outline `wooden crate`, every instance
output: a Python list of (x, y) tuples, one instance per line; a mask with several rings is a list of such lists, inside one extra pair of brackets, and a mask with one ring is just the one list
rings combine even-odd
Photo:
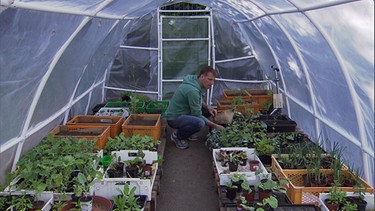
[(101, 127), (106, 126), (110, 126), (110, 136), (113, 138), (122, 132), (122, 125), (124, 121), (124, 117), (120, 116), (105, 116), (85, 115), (77, 115), (66, 123), (66, 125), (90, 126)]
[(130, 137), (136, 134), (141, 135), (146, 135), (154, 137), (154, 141), (160, 140), (160, 138), (162, 130), (162, 125), (161, 114), (131, 114), (124, 122), (122, 126), (122, 130), (124, 133), (125, 137)]
[(240, 90), (223, 90), (222, 95), (222, 100), (232, 100), (237, 97), (241, 97), (242, 99), (246, 99), (250, 100), (251, 99), (251, 95), (244, 89)]
[[(97, 139), (96, 145), (101, 149), (103, 149), (105, 145), (108, 140), (108, 136), (110, 136), (110, 127), (108, 126), (99, 127), (95, 126), (88, 126), (68, 125), (58, 125), (51, 131), (48, 133), (54, 135), (55, 138), (60, 137), (70, 137), (68, 136), (74, 137), (79, 139), (84, 138), (88, 140), (92, 140)], [(87, 135), (82, 135), (81, 133), (85, 133)]]
[(247, 104), (239, 105), (232, 105), (232, 101), (228, 100), (221, 100), (217, 101), (217, 109), (218, 111), (225, 110), (229, 110), (235, 108), (235, 109), (243, 114), (258, 114), (259, 112), (259, 104), (253, 100), (245, 100), (245, 103)]

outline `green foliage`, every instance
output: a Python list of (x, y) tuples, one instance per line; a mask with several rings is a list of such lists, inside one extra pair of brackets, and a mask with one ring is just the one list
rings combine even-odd
[(123, 132), (113, 138), (109, 137), (108, 136), (108, 141), (105, 146), (103, 150), (105, 154), (110, 154), (111, 151), (130, 150), (144, 150), (157, 151), (157, 149), (161, 141), (159, 140), (155, 142), (153, 137), (145, 135), (143, 136), (137, 134), (130, 137), (125, 137), (124, 133)]
[(141, 206), (137, 204), (137, 199), (138, 201), (139, 197), (135, 195), (136, 187), (134, 187), (130, 189), (130, 187), (128, 183), (125, 183), (123, 189), (124, 190), (118, 189), (117, 189), (120, 194), (121, 195), (115, 196), (113, 198), (114, 203), (117, 207), (112, 211), (137, 211), (141, 210), (142, 207)]
[(26, 211), (32, 208), (33, 208), (33, 204), (31, 200), (30, 196), (26, 195), (27, 194), (24, 194), (20, 195), (13, 195), (11, 196), (11, 200), (9, 204), (9, 206), (6, 210), (6, 211), (10, 210), (9, 211), (13, 210), (20, 211)]
[(264, 122), (256, 120), (259, 115), (244, 115), (235, 111), (233, 121), (229, 124), (222, 130), (212, 130), (207, 136), (206, 142), (206, 146), (210, 147), (215, 149), (225, 147), (248, 147), (253, 148), (255, 143), (260, 141), (264, 137), (267, 135), (266, 128), (267, 130), (267, 126)]
[(96, 178), (92, 178), (91, 175), (89, 175), (85, 176), (83, 173), (79, 172), (77, 177), (75, 178), (78, 182), (74, 185), (74, 192), (76, 196), (80, 196), (87, 195), (85, 196), (89, 195), (89, 191), (90, 187), (94, 185), (95, 179)]
[(333, 185), (332, 188), (330, 188), (328, 196), (328, 203), (332, 204), (337, 205), (343, 204), (346, 200), (345, 198), (346, 196), (346, 192), (342, 191), (341, 188), (339, 188), (340, 185), (337, 180), (335, 180)]
[(17, 190), (25, 189), (26, 190), (34, 190), (38, 192), (45, 191), (52, 191), (62, 193), (64, 193), (69, 185), (69, 184), (77, 182), (71, 176), (73, 171), (79, 171), (85, 175), (89, 175), (93, 178), (101, 174), (94, 168), (94, 163), (99, 163), (99, 157), (93, 152), (98, 149), (95, 145), (96, 141), (88, 141), (85, 139), (78, 139), (73, 137), (61, 138), (54, 138), (53, 135), (48, 135), (43, 139), (39, 145), (33, 148), (21, 157), (17, 164), (17, 169), (9, 175), (11, 180), (24, 180), (20, 183), (11, 185)]
[(354, 211), (358, 210), (357, 206), (358, 207), (356, 203), (352, 203), (348, 201), (345, 201), (345, 202), (342, 207), (342, 210), (345, 211)]
[(238, 188), (239, 187), (235, 185), (231, 182), (226, 182), (224, 183), (227, 188), (234, 189)]

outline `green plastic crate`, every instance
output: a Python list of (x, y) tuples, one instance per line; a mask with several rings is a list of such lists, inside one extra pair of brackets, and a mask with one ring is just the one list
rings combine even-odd
[[(129, 110), (131, 106), (130, 103), (131, 102), (118, 101), (116, 102), (107, 102), (105, 105), (105, 107), (110, 107), (114, 108), (118, 107), (127, 108)], [(145, 113), (146, 111), (146, 107), (145, 102), (138, 102), (136, 103), (137, 109), (137, 113)]]
[(169, 104), (169, 101), (152, 101), (147, 105), (146, 110), (146, 112), (150, 114), (162, 114), (163, 117), (164, 115), (164, 114)]

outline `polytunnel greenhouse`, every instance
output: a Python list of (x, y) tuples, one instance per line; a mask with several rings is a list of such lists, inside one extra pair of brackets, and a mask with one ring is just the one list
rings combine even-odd
[[(297, 123), (297, 129), (327, 152), (336, 147), (340, 147), (343, 164), (349, 169), (356, 169), (356, 173), (371, 187), (374, 183), (374, 1), (366, 0), (259, 0), (140, 0), (136, 1), (104, 0), (1, 0), (0, 17), (0, 92), (1, 99), (0, 112), (1, 117), (0, 126), (0, 183), (7, 187), (9, 174), (19, 170), (18, 160), (40, 144), (43, 138), (59, 125), (64, 125), (76, 115), (95, 115), (95, 109), (107, 103), (120, 101), (125, 93), (145, 96), (152, 101), (169, 102), (186, 75), (198, 74), (201, 67), (212, 66), (217, 72), (215, 83), (204, 94), (204, 102), (216, 109), (226, 90), (261, 89), (273, 92), (272, 103), (266, 113), (272, 117), (274, 110)], [(163, 133), (160, 139), (166, 139), (166, 149), (175, 147), (168, 136)], [(205, 151), (212, 159), (212, 149)], [(183, 150), (179, 150), (176, 156), (182, 156)], [(168, 180), (166, 171), (162, 180)], [(165, 168), (169, 161), (165, 156)], [(161, 180), (161, 184), (171, 182)]]

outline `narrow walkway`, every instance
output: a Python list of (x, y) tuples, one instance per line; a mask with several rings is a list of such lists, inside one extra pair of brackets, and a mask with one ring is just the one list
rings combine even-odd
[(169, 139), (170, 131), (164, 135), (166, 136), (166, 142), (164, 154), (163, 173), (160, 183), (160, 190), (156, 202), (157, 211), (215, 211), (219, 210), (218, 196), (213, 175), (212, 160), (212, 154), (205, 145), (205, 138), (204, 131), (197, 135), (201, 136), (199, 141), (190, 141), (189, 144), (190, 145), (189, 149), (182, 150), (175, 147), (174, 143)]

